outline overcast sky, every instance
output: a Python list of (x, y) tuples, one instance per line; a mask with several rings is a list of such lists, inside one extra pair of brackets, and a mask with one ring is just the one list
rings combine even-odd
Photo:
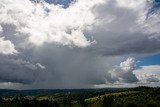
[(21, 89), (38, 89), (77, 88), (90, 88), (113, 87), (130, 87), (142, 85), (153, 86), (160, 86), (160, 59), (160, 35), (160, 2), (157, 0), (0, 0), (0, 88)]

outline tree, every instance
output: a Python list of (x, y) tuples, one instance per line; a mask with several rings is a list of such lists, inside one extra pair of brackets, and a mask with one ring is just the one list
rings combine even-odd
[(104, 96), (103, 98), (102, 105), (105, 107), (111, 107), (113, 102), (114, 102), (114, 96), (112, 95), (108, 95), (110, 96)]
[(126, 102), (125, 105), (125, 107), (138, 107), (136, 103), (134, 102)]
[(158, 104), (156, 102), (152, 101), (151, 101), (149, 102), (148, 102), (146, 107), (158, 107)]

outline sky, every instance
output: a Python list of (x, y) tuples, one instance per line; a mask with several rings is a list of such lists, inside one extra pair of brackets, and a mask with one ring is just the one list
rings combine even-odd
[(89, 88), (121, 87), (150, 86), (156, 87), (160, 85), (160, 7), (160, 0), (1, 0), (0, 3), (0, 89), (66, 89)]

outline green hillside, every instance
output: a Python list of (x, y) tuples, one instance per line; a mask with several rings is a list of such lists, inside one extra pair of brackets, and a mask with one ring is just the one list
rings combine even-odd
[[(76, 90), (72, 90), (60, 92), (63, 90), (59, 91), (56, 91), (56, 93), (51, 92), (51, 90), (50, 89), (48, 93), (46, 89), (45, 91), (46, 95), (42, 91), (36, 92), (40, 94), (33, 95), (33, 93), (29, 95), (17, 95), (16, 97), (16, 92), (14, 96), (9, 96), (9, 94), (6, 95), (8, 96), (1, 96), (0, 101), (0, 107), (159, 107), (160, 103), (160, 88), (140, 87), (136, 87), (138, 88), (122, 89), (111, 90), (105, 89), (92, 89), (80, 90), (82, 89)], [(49, 96), (49, 93), (53, 93), (51, 94)]]

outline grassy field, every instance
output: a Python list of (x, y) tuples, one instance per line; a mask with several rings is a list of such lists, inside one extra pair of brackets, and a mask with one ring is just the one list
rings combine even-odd
[(139, 91), (127, 91), (123, 92), (118, 92), (106, 94), (94, 97), (86, 99), (84, 100), (89, 103), (94, 103), (98, 101), (102, 101), (105, 96), (107, 97), (110, 96), (117, 96), (115, 97), (125, 96), (133, 94), (139, 93)]

